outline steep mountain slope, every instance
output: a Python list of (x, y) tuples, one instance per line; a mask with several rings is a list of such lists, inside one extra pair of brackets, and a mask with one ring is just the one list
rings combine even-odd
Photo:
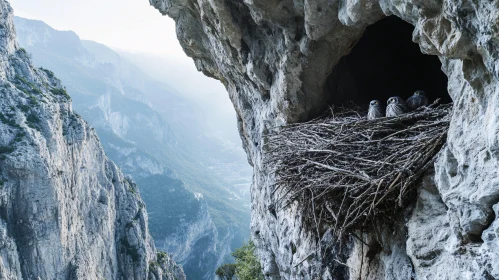
[[(241, 198), (243, 203), (249, 207), (249, 186), (251, 182), (252, 170), (247, 161), (247, 157), (240, 145), (241, 140), (237, 128), (237, 119), (232, 105), (226, 95), (226, 91), (221, 83), (213, 79), (205, 77), (189, 64), (179, 58), (149, 54), (120, 51), (120, 55), (130, 61), (144, 72), (155, 79), (169, 83), (186, 96), (194, 101), (202, 114), (202, 120), (205, 133), (199, 136), (194, 135), (192, 147), (203, 147), (199, 152), (203, 154), (208, 168), (219, 176), (224, 178), (232, 187), (228, 188), (233, 194)], [(152, 104), (160, 113), (166, 108)], [(216, 153), (208, 154), (211, 150)]]
[(118, 169), (115, 164), (106, 157), (94, 129), (73, 112), (70, 99), (60, 82), (51, 71), (34, 67), (26, 51), (17, 46), (12, 10), (6, 1), (0, 0), (0, 55), (2, 62), (0, 70), (0, 168), (0, 279), (185, 279), (183, 272), (165, 253), (157, 253), (148, 231), (147, 214), (135, 184)]
[(149, 225), (157, 247), (173, 253), (175, 260), (182, 264), (187, 277), (194, 279), (211, 279), (217, 265), (230, 258), (230, 251), (249, 236), (249, 209), (238, 191), (240, 182), (249, 179), (236, 170), (233, 174), (228, 174), (232, 163), (246, 160), (245, 155), (231, 144), (220, 141), (207, 133), (202, 112), (195, 103), (183, 97), (170, 87), (153, 79), (109, 48), (91, 41), (81, 41), (74, 32), (54, 30), (42, 22), (16, 18), (20, 44), (31, 53), (36, 64), (53, 70), (62, 79), (74, 101), (75, 109), (95, 127), (107, 154), (121, 169), (135, 178), (150, 214)]

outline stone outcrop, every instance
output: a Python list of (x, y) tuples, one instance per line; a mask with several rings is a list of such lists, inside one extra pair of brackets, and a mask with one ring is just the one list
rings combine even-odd
[[(237, 1), (149, 0), (153, 6), (176, 21), (178, 38), (186, 53), (205, 74), (220, 80), (226, 87), (237, 112), (242, 140), (255, 173), (252, 189), (252, 232), (266, 277), (270, 279), (357, 279), (359, 274), (373, 279), (499, 279), (498, 230), (499, 190), (497, 169), (499, 156), (499, 113), (498, 109), (499, 47), (499, 6), (496, 1), (449, 0), (412, 1), (302, 0), (249, 0)], [(265, 134), (270, 127), (308, 120), (327, 108), (335, 94), (323, 91), (327, 78), (342, 57), (349, 53), (368, 26), (383, 18), (392, 15), (414, 25), (413, 40), (425, 54), (438, 56), (448, 80), (448, 91), (454, 102), (454, 110), (447, 144), (435, 164), (434, 173), (428, 173), (420, 187), (418, 200), (399, 220), (380, 226), (379, 234), (371, 233), (364, 237), (366, 241), (377, 239), (383, 248), (373, 261), (365, 262), (367, 247), (355, 239), (350, 240), (348, 263), (340, 263), (332, 250), (329, 257), (316, 255), (318, 243), (313, 233), (302, 230), (300, 206), (294, 205), (273, 215), (268, 209), (272, 202), (272, 175), (262, 159), (262, 150), (265, 144)]]
[(156, 250), (148, 231), (146, 210), (135, 185), (130, 177), (125, 177), (112, 161), (107, 158), (93, 129), (79, 116), (73, 112), (70, 99), (60, 82), (51, 71), (34, 67), (27, 52), (17, 45), (13, 19), (13, 12), (8, 2), (0, 0), (0, 11), (0, 103), (0, 279), (185, 279), (182, 269), (172, 261), (169, 256)]

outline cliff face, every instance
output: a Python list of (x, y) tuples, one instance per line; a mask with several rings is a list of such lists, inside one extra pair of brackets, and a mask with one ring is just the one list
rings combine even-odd
[[(176, 21), (178, 37), (186, 53), (193, 58), (199, 70), (222, 81), (227, 88), (238, 115), (241, 136), (255, 173), (252, 189), (252, 232), (266, 275), (269, 279), (357, 279), (360, 272), (367, 279), (490, 279), (499, 277), (498, 233), (499, 187), (498, 182), (499, 114), (498, 110), (499, 46), (498, 35), (499, 5), (493, 1), (448, 0), (416, 1), (364, 1), (286, 0), (204, 1), (150, 0), (153, 6)], [(439, 156), (433, 172), (428, 173), (421, 184), (417, 202), (392, 226), (381, 227), (376, 235), (372, 233), (362, 237), (366, 241), (377, 239), (384, 248), (373, 261), (365, 262), (368, 248), (355, 239), (351, 239), (349, 259), (345, 264), (339, 263), (332, 251), (332, 257), (324, 258), (315, 254), (318, 245), (313, 233), (302, 230), (300, 208), (296, 205), (277, 212), (275, 216), (268, 210), (272, 200), (272, 175), (262, 159), (263, 136), (270, 127), (308, 120), (326, 108), (336, 96), (324, 90), (328, 77), (343, 56), (350, 52), (368, 26), (391, 14), (415, 26), (413, 40), (425, 54), (438, 56), (448, 80), (448, 91), (454, 102), (454, 110), (447, 144)]]
[(70, 99), (60, 82), (51, 71), (34, 67), (26, 51), (17, 46), (12, 9), (6, 1), (2, 0), (0, 4), (0, 54), (2, 62), (0, 68), (0, 174), (0, 279), (120, 279), (186, 279), (181, 269), (165, 253), (157, 253), (147, 228), (147, 212), (134, 183), (122, 173), (105, 155), (95, 131), (72, 110)]

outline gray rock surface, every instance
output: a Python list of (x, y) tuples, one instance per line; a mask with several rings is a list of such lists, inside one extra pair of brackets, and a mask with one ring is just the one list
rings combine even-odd
[(147, 226), (147, 213), (136, 186), (130, 178), (125, 176), (105, 155), (95, 131), (71, 109), (71, 101), (60, 82), (49, 70), (34, 67), (27, 52), (17, 46), (13, 20), (13, 12), (7, 1), (0, 0), (0, 133), (0, 279), (185, 279), (182, 269), (174, 263), (168, 255), (156, 251)]
[[(499, 123), (499, 59), (499, 5), (497, 1), (450, 0), (387, 0), (371, 1), (349, 0), (283, 0), (246, 0), (242, 1), (202, 0), (149, 0), (153, 6), (176, 21), (178, 37), (187, 55), (192, 57), (200, 71), (223, 82), (236, 109), (242, 139), (255, 173), (252, 189), (252, 232), (267, 279), (357, 279), (361, 269), (360, 264), (366, 252), (358, 241), (352, 239), (350, 256), (346, 264), (316, 257), (317, 246), (313, 234), (302, 229), (300, 207), (295, 204), (274, 216), (270, 213), (272, 176), (262, 159), (263, 136), (270, 127), (307, 120), (323, 110), (331, 98), (322, 91), (327, 77), (342, 56), (348, 54), (367, 26), (389, 15), (394, 15), (415, 26), (413, 41), (418, 43), (423, 53), (439, 56), (448, 79), (448, 90), (454, 102), (454, 110), (447, 144), (435, 165), (434, 175), (429, 174), (420, 189), (417, 203), (399, 222), (394, 231), (382, 227), (383, 252), (379, 254), (376, 261), (362, 267), (371, 272), (367, 279), (499, 279), (497, 214), (499, 197), (498, 173)], [(333, 272), (333, 267), (343, 267)]]

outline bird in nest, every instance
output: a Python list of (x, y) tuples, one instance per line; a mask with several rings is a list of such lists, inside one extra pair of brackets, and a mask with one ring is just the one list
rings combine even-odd
[(415, 110), (420, 107), (424, 106), (428, 106), (429, 102), (425, 92), (421, 90), (416, 90), (413, 95), (407, 99), (406, 103), (407, 103), (409, 109), (411, 110)]
[(394, 117), (402, 114), (408, 112), (407, 104), (406, 103), (401, 97), (395, 96), (394, 97), (390, 97), (387, 102), (386, 113), (386, 117)]
[(377, 100), (372, 100), (370, 103), (367, 118), (368, 120), (372, 120), (378, 118), (384, 117), (385, 115), (384, 109), (380, 102)]

